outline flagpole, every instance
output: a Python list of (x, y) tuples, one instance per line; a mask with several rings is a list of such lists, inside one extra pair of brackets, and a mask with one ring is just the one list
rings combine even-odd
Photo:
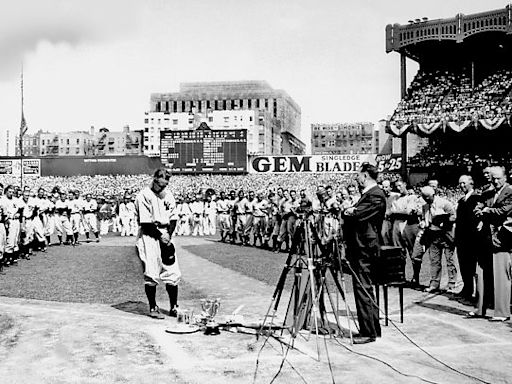
[(23, 65), (22, 63), (21, 72), (21, 113), (20, 136), (19, 142), (20, 152), (20, 161), (21, 165), (20, 170), (20, 181), (21, 189), (23, 192), (23, 137), (25, 128), (24, 107), (24, 95), (23, 72)]

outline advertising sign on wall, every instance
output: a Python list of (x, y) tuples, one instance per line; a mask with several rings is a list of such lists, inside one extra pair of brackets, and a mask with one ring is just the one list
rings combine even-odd
[(41, 160), (39, 159), (23, 159), (23, 175), (26, 176), (34, 176), (38, 177), (41, 176)]
[[(21, 174), (21, 159), (0, 159), (0, 174), (6, 175), (17, 176), (19, 177)], [(41, 159), (23, 159), (23, 176), (41, 176)]]
[(342, 155), (308, 155), (298, 156), (294, 155), (272, 156), (256, 156), (249, 159), (249, 173), (340, 173), (344, 174), (357, 172), (362, 164), (366, 162), (375, 164), (375, 154), (344, 154)]
[(402, 156), (398, 154), (387, 154), (383, 155), (376, 155), (375, 162), (378, 168), (378, 172), (389, 173), (393, 173), (400, 172), (402, 168)]

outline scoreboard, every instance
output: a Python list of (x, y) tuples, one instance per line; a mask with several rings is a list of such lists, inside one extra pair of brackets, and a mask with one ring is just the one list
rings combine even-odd
[(247, 173), (247, 130), (243, 129), (233, 130), (212, 130), (200, 127), (195, 130), (165, 131), (161, 132), (160, 140), (161, 148), (161, 162), (173, 173), (191, 174), (204, 173)]

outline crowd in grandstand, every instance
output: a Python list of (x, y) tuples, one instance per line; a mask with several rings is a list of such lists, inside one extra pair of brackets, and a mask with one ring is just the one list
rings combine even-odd
[(512, 104), (509, 99), (512, 88), (512, 71), (506, 70), (499, 70), (486, 77), (478, 84), (473, 87), (470, 77), (464, 72), (457, 73), (446, 70), (442, 71), (438, 70), (433, 72), (419, 71), (409, 88), (407, 96), (399, 102), (392, 119), (395, 123), (433, 123), (445, 121), (458, 121), (504, 117), (512, 113)]
[(422, 149), (414, 156), (410, 158), (408, 163), (410, 167), (414, 168), (427, 169), (434, 172), (444, 170), (448, 177), (454, 173), (468, 173), (478, 177), (483, 169), (490, 165), (495, 165), (499, 164), (503, 166), (508, 170), (512, 170), (512, 151), (497, 151), (494, 153), (470, 153), (461, 151), (445, 149), (445, 148), (440, 149), (440, 145), (434, 143)]

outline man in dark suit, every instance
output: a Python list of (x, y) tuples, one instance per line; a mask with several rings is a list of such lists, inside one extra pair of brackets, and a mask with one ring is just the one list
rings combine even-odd
[(506, 321), (510, 319), (511, 279), (512, 229), (510, 223), (512, 224), (512, 188), (506, 181), (506, 175), (503, 167), (492, 167), (490, 171), (495, 192), (493, 197), (486, 200), (486, 207), (482, 209), (477, 209), (477, 216), (482, 218), (486, 223), (490, 225), (493, 254), (494, 290), (494, 316), (489, 320), (494, 321)]
[(353, 286), (360, 333), (354, 340), (355, 345), (372, 342), (382, 335), (379, 320), (379, 309), (375, 301), (372, 279), (372, 268), (375, 264), (379, 255), (381, 231), (386, 209), (386, 196), (377, 183), (378, 172), (375, 166), (366, 163), (362, 167), (356, 179), (361, 190), (361, 197), (355, 206), (344, 210), (345, 224), (344, 228), (347, 248), (347, 258), (353, 270)]
[(464, 285), (462, 290), (459, 294), (462, 299), (470, 305), (473, 301), (473, 295), (475, 287), (474, 280), (476, 271), (477, 257), (480, 251), (479, 249), (483, 240), (478, 229), (481, 229), (482, 223), (480, 219), (476, 217), (474, 210), (481, 201), (481, 196), (475, 193), (473, 180), (471, 176), (464, 175), (459, 178), (459, 187), (465, 195), (458, 201), (456, 214), (455, 241), (461, 275)]

